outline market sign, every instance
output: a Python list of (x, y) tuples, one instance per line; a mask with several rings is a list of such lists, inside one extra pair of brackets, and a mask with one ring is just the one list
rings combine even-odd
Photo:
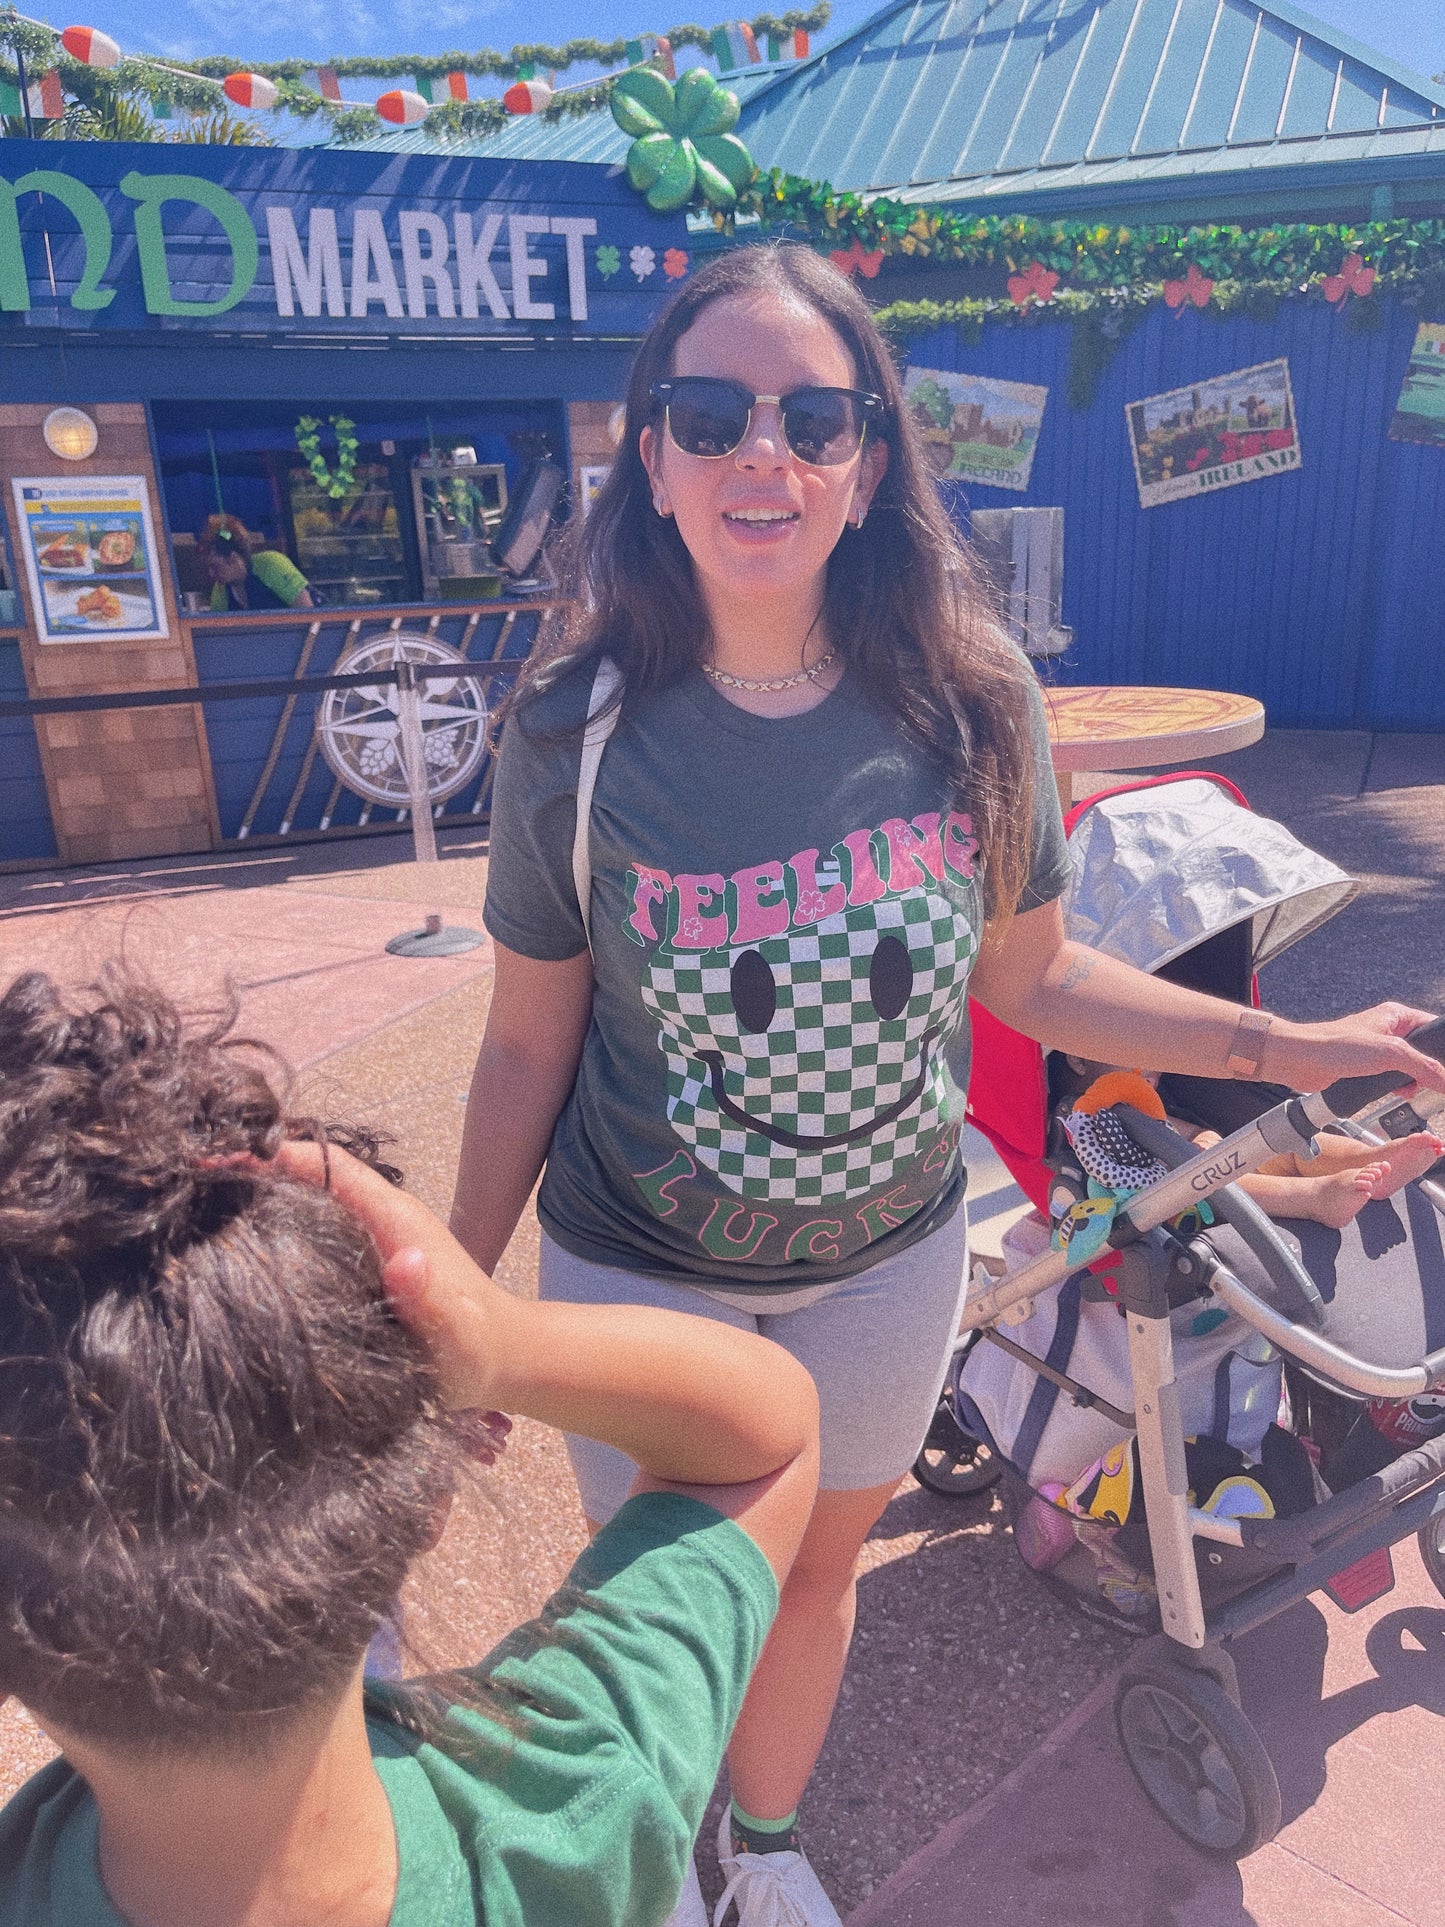
[(631, 189), (621, 169), (597, 165), (313, 150), (247, 149), (7, 140), (0, 149), (0, 325), (137, 331), (180, 327), (309, 335), (516, 336), (635, 336), (692, 265), (684, 215), (656, 213)]

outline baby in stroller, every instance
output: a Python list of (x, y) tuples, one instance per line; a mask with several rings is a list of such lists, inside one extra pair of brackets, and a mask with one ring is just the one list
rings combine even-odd
[[(1424, 1129), (1379, 1147), (1336, 1132), (1322, 1131), (1316, 1137), (1317, 1153), (1308, 1163), (1292, 1152), (1281, 1153), (1236, 1182), (1269, 1217), (1304, 1220), (1339, 1229), (1354, 1220), (1369, 1201), (1387, 1199), (1429, 1172), (1445, 1153), (1445, 1140)], [(1088, 1160), (1090, 1140), (1102, 1134), (1093, 1120), (1121, 1097), (1146, 1114), (1156, 1114), (1201, 1149), (1222, 1143), (1221, 1134), (1168, 1114), (1159, 1099), (1156, 1113), (1147, 1093), (1158, 1091), (1159, 1072), (1106, 1064), (1071, 1055), (1061, 1055), (1050, 1085), (1062, 1090), (1053, 1112), (1080, 1161)], [(1121, 1083), (1121, 1079), (1140, 1080), (1148, 1089)]]

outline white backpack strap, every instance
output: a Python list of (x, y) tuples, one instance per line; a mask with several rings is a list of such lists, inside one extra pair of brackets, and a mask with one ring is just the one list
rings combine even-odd
[(581, 750), (576, 799), (576, 818), (572, 855), (572, 869), (579, 910), (590, 950), (590, 900), (591, 892), (590, 823), (593, 797), (603, 750), (617, 723), (621, 708), (608, 706), (620, 689), (623, 676), (611, 658), (600, 657), (591, 689)]

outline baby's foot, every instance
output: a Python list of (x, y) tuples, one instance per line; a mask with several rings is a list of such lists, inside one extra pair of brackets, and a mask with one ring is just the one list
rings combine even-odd
[(1387, 1179), (1390, 1167), (1382, 1162), (1337, 1173), (1302, 1180), (1302, 1186), (1309, 1188), (1300, 1201), (1305, 1207), (1291, 1213), (1340, 1230), (1352, 1221), (1373, 1197), (1384, 1194), (1374, 1188)]
[(1364, 1169), (1380, 1174), (1372, 1180), (1369, 1196), (1376, 1199), (1387, 1198), (1425, 1174), (1445, 1152), (1445, 1143), (1431, 1132), (1420, 1132), (1392, 1143), (1381, 1158)]

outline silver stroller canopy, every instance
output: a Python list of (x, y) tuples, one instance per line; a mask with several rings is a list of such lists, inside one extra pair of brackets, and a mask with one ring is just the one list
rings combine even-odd
[(1191, 778), (1112, 796), (1085, 811), (1069, 838), (1073, 875), (1063, 902), (1068, 936), (1146, 971), (1156, 970), (1205, 940), (1248, 919), (1252, 922), (1252, 967), (1257, 969), (1329, 919), (1358, 893), (1359, 884), (1324, 857), (1304, 846), (1284, 825), (1243, 808), (1212, 781)]

